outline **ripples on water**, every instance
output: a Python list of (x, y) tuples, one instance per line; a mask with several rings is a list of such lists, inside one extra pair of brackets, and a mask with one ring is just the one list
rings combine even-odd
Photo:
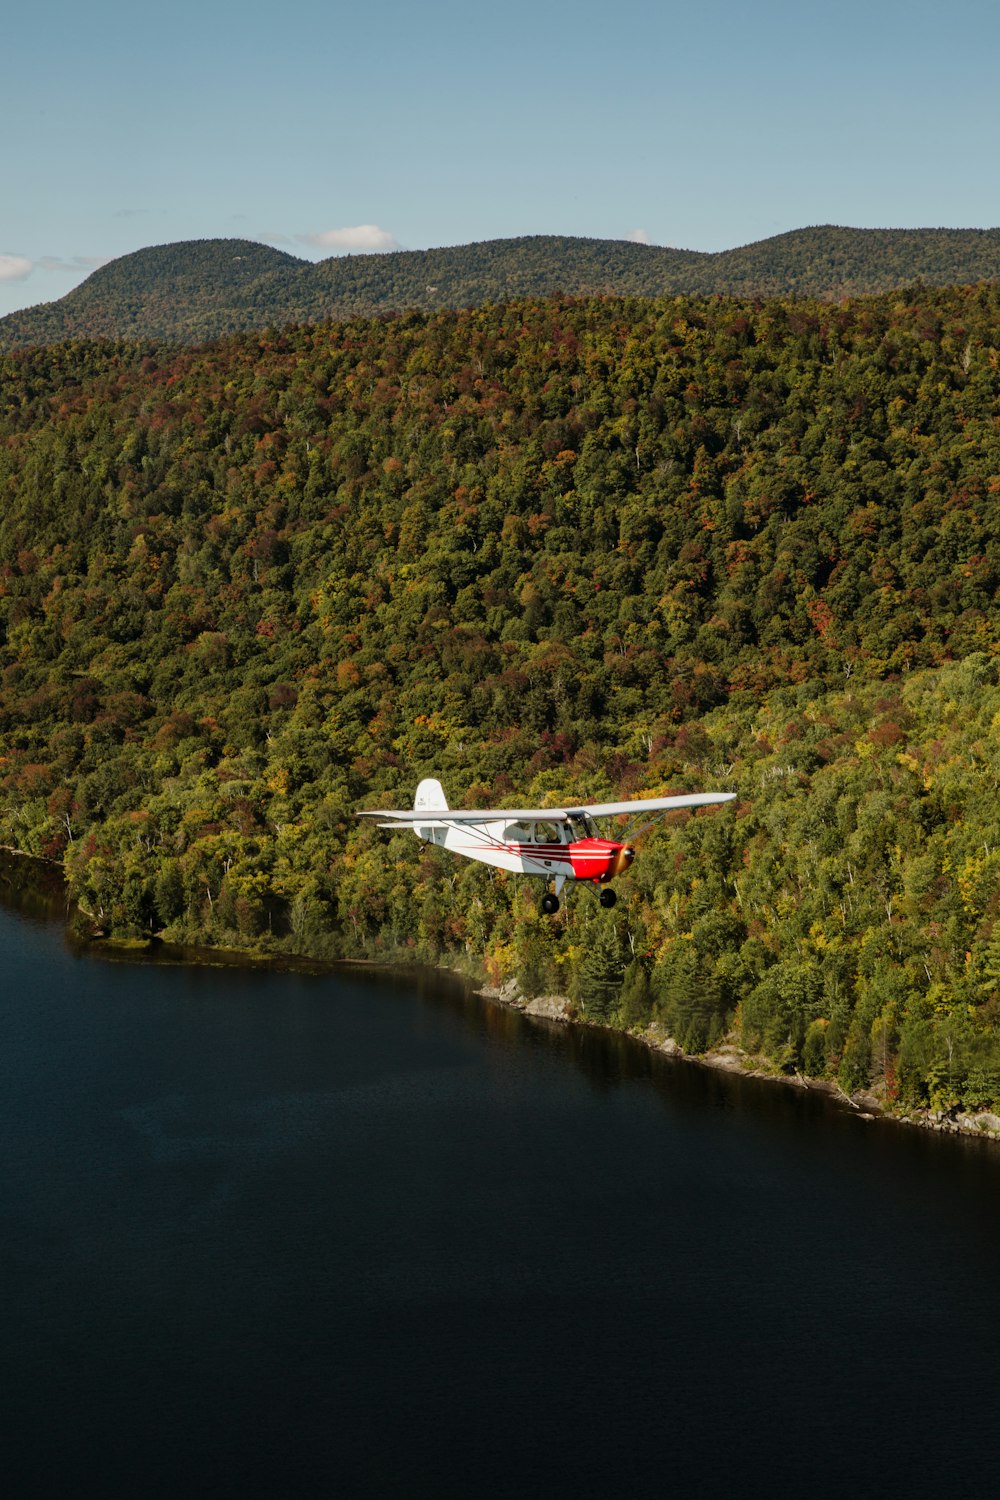
[(56, 924), (9, 909), (0, 912), (4, 981), (0, 1006), (2, 1250), (4, 1469), (16, 1495), (177, 1495), (660, 1496), (991, 1493), (997, 1468), (998, 1200), (1000, 1149), (861, 1121), (822, 1098), (671, 1062), (618, 1037), (527, 1021), (440, 980), (111, 963), (69, 951)]

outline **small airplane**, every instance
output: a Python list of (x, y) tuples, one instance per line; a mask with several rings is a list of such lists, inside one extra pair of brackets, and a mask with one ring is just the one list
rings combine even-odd
[[(708, 792), (609, 803), (575, 804), (543, 809), (449, 809), (440, 781), (429, 777), (418, 784), (413, 810), (358, 810), (357, 817), (387, 820), (376, 825), (383, 829), (411, 828), (423, 844), (433, 844), (458, 854), (514, 872), (543, 877), (555, 887), (542, 896), (541, 909), (550, 916), (559, 910), (559, 896), (566, 881), (584, 882), (598, 891), (600, 905), (609, 908), (616, 904), (616, 893), (607, 883), (628, 869), (636, 855), (631, 843), (669, 811), (725, 803), (735, 799), (736, 793)], [(636, 819), (647, 818), (650, 813), (657, 815), (630, 830), (620, 839), (601, 837), (593, 820), (631, 814)]]

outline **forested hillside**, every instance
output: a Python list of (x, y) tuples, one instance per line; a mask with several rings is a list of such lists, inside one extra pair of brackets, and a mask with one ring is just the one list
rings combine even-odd
[[(145, 345), (74, 343), (9, 355), (0, 362), (0, 842), (64, 860), (73, 891), (110, 931), (314, 954), (454, 958), (573, 996), (582, 1013), (640, 1027), (653, 1018), (694, 1050), (730, 1031), (775, 1062), (938, 1107), (1000, 1098), (1000, 860), (997, 582), (1000, 577), (1000, 291), (908, 292), (842, 306), (687, 299), (547, 301), (305, 328), (180, 352)], [(738, 791), (733, 806), (675, 820), (645, 840), (611, 913), (581, 890), (554, 921), (537, 915), (538, 887), (357, 824), (353, 808), (408, 802), (420, 775), (440, 776), (454, 804), (596, 798), (708, 787)]]
[(708, 253), (616, 241), (550, 236), (522, 237), (433, 250), (336, 257), (315, 264), (254, 242), (241, 240), (190, 241), (144, 249), (107, 264), (61, 300), (0, 318), (0, 351), (82, 337), (136, 338), (194, 343), (245, 330), (397, 310), (436, 310), (557, 294), (799, 296), (833, 299), (884, 292), (917, 282), (934, 287), (1000, 279), (1000, 230), (869, 230), (821, 226), (793, 231), (729, 251)]

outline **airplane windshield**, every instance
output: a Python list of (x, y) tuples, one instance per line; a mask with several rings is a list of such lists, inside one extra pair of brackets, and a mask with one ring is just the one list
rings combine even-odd
[(573, 841), (596, 837), (594, 826), (584, 813), (578, 813), (570, 816), (568, 820)]

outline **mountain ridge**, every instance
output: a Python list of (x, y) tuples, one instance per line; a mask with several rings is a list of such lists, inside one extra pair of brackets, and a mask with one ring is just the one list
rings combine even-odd
[(1000, 229), (860, 229), (824, 224), (790, 231), (728, 250), (705, 252), (619, 241), (552, 235), (525, 236), (430, 249), (343, 256), (312, 262), (255, 241), (236, 239), (189, 240), (142, 248), (105, 264), (62, 299), (15, 312), (0, 320), (0, 352), (84, 337), (151, 339), (191, 344), (266, 327), (409, 310), (430, 311), (560, 293), (571, 295), (810, 297), (831, 300), (884, 293), (918, 283), (934, 287), (1000, 280)]

